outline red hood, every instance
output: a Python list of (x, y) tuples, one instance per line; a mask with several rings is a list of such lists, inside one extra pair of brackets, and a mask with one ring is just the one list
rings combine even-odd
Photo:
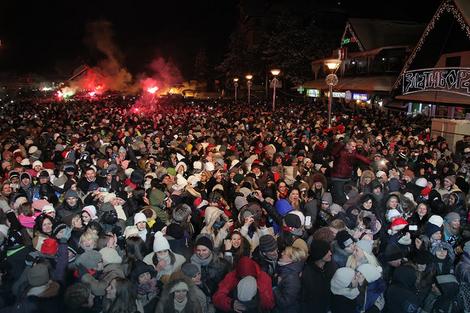
[(248, 276), (252, 276), (256, 278), (259, 271), (259, 265), (253, 260), (248, 257), (244, 256), (244, 257), (240, 258), (235, 270), (236, 270), (237, 274), (240, 278)]

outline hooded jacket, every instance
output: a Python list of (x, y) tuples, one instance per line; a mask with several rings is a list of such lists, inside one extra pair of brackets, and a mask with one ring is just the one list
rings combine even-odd
[(222, 228), (218, 229), (216, 234), (213, 227), (215, 222), (219, 220), (219, 218), (226, 218), (223, 211), (216, 207), (210, 206), (205, 209), (205, 225), (202, 229), (200, 233), (203, 234), (203, 233), (208, 234), (211, 236), (214, 243), (214, 248), (215, 250), (219, 249), (222, 245), (224, 240), (228, 235), (228, 231), (222, 227)]
[(268, 274), (262, 271), (257, 263), (248, 257), (241, 257), (235, 269), (227, 274), (223, 280), (219, 283), (219, 287), (217, 291), (213, 296), (213, 302), (215, 307), (225, 312), (228, 312), (232, 310), (233, 302), (236, 299), (231, 299), (232, 291), (236, 288), (239, 281), (246, 276), (252, 276), (256, 279), (261, 309), (270, 310), (274, 308), (275, 304), (274, 295), (271, 286), (272, 283), (271, 278)]
[(174, 307), (173, 302), (174, 304), (173, 295), (169, 292), (178, 284), (184, 282), (188, 287), (187, 298), (187, 302), (183, 310), (178, 313), (201, 313), (202, 309), (200, 304), (198, 300), (194, 284), (183, 278), (176, 278), (169, 282), (165, 287), (162, 294), (155, 311), (157, 313), (174, 313), (178, 312)]
[(301, 284), (300, 275), (304, 266), (304, 262), (294, 262), (277, 268), (280, 280), (277, 286), (274, 290), (274, 294), (276, 302), (276, 309), (280, 312), (294, 313), (299, 312), (300, 307), (301, 289)]
[(392, 284), (387, 291), (386, 296), (386, 305), (389, 313), (414, 313), (419, 311), (419, 303), (415, 288), (416, 276), (415, 270), (412, 266), (402, 265), (394, 271)]

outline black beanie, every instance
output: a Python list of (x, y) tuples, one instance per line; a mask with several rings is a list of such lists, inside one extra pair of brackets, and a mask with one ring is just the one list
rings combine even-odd
[(329, 243), (323, 240), (313, 240), (310, 246), (310, 259), (313, 261), (317, 261), (321, 259), (330, 251), (330, 247)]
[(338, 232), (335, 238), (340, 248), (343, 249), (356, 241), (354, 239), (346, 230), (341, 230), (343, 231)]
[(212, 251), (213, 249), (213, 245), (212, 241), (209, 237), (202, 235), (197, 240), (195, 246), (201, 245), (206, 247), (210, 250)]

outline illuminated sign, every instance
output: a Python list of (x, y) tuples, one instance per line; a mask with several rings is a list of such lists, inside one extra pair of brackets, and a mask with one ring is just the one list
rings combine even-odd
[(341, 44), (341, 45), (345, 45), (351, 43), (355, 43), (357, 41), (355, 37), (350, 37), (352, 38), (343, 38)]
[(352, 99), (355, 100), (366, 101), (368, 100), (368, 96), (367, 94), (357, 93), (353, 93), (353, 95)]
[(307, 89), (306, 95), (309, 97), (320, 97), (320, 90), (316, 89)]
[(337, 98), (345, 98), (345, 92), (332, 92), (332, 97)]
[(448, 67), (450, 68), (432, 68), (408, 71), (403, 74), (402, 89), (403, 95), (427, 91), (443, 91), (462, 95), (470, 97), (470, 68)]

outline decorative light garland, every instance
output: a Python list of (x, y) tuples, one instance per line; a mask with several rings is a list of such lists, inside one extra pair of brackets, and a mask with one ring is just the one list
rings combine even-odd
[(358, 36), (356, 34), (352, 28), (351, 24), (349, 21), (346, 25), (345, 30), (341, 39), (341, 43), (340, 45), (342, 48), (342, 43), (344, 39), (347, 32), (348, 30), (351, 34), (353, 39), (354, 37), (356, 41), (354, 42), (358, 44), (360, 50), (363, 51), (364, 51), (364, 48), (360, 41)]
[(461, 29), (466, 33), (468, 39), (470, 40), (470, 26), (466, 22), (459, 9), (455, 6), (455, 2), (452, 0), (448, 0), (443, 2), (434, 15), (432, 19), (428, 24), (425, 30), (418, 43), (414, 49), (412, 53), (408, 58), (404, 66), (393, 87), (393, 89), (396, 89), (400, 83), (402, 77), (409, 67), (420, 50), (430, 32), (434, 29), (435, 25), (438, 21), (443, 13), (452, 13), (455, 18), (460, 25)]

